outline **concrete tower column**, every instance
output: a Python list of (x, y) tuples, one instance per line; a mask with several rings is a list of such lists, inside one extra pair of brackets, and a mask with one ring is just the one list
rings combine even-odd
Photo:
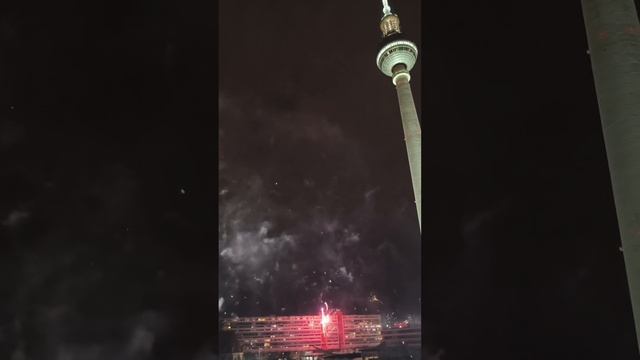
[(398, 16), (392, 13), (387, 0), (383, 0), (383, 16), (379, 23), (383, 38), (376, 59), (377, 66), (382, 73), (392, 78), (392, 82), (396, 86), (405, 140), (409, 162), (412, 185), (414, 193), (419, 227), (421, 232), (421, 129), (410, 86), (410, 72), (416, 62), (418, 54), (418, 48), (414, 43), (406, 39), (400, 30), (400, 20)]
[(421, 129), (411, 90), (410, 81), (410, 75), (406, 72), (403, 71), (395, 73), (394, 80), (398, 97), (401, 116), (411, 175), (419, 224), (421, 230)]
[(634, 0), (581, 0), (600, 114), (621, 238), (632, 308), (635, 320), (636, 337), (640, 346), (640, 26)]

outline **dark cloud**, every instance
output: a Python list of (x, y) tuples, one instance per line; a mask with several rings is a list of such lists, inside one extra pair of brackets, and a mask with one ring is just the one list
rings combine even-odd
[(2, 225), (9, 227), (13, 227), (16, 226), (25, 221), (29, 218), (29, 212), (21, 210), (15, 210), (10, 212), (4, 221), (2, 221)]

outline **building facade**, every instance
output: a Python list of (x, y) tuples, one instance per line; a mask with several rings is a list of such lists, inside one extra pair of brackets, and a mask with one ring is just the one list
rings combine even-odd
[(383, 341), (380, 315), (344, 315), (338, 311), (327, 315), (325, 322), (322, 315), (306, 316), (239, 317), (223, 320), (222, 331), (233, 332), (235, 336), (236, 347), (234, 351), (246, 353), (299, 352), (311, 354), (321, 352), (351, 352), (377, 346)]

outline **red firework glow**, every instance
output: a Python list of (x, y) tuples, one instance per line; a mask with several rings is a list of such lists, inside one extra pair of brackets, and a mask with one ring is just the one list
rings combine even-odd
[[(326, 328), (330, 321), (330, 316), (327, 303), (325, 301), (325, 307), (321, 309), (321, 322), (323, 335), (327, 336), (326, 335)], [(326, 307), (326, 311), (325, 313), (325, 309)]]
[[(321, 307), (321, 324), (322, 328), (321, 345), (323, 350), (327, 350), (327, 328), (330, 321), (330, 316), (328, 306), (328, 305), (325, 301), (325, 307)], [(326, 308), (326, 312), (325, 314), (325, 310)]]
[[(322, 328), (321, 341), (322, 349), (327, 351), (327, 338), (330, 337), (329, 332), (334, 332), (333, 336), (335, 337), (337, 331), (338, 349), (339, 351), (345, 346), (344, 322), (343, 313), (339, 310), (333, 310), (329, 311), (328, 305), (325, 301), (324, 305), (321, 309), (320, 321)], [(335, 317), (333, 323), (331, 320), (332, 317)]]

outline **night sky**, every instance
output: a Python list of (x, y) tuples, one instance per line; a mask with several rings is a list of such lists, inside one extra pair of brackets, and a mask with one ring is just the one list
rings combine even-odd
[(424, 198), (423, 295), (422, 325), (425, 342), (445, 350), (447, 359), (638, 359), (638, 354), (613, 199), (579, 1), (499, 2), (499, 6), (481, 2), (465, 1), (445, 4), (424, 3), (422, 22)]
[(14, 4), (2, 3), (0, 11), (0, 220), (0, 359), (17, 360), (212, 359), (211, 349), (215, 344), (216, 260), (216, 109), (216, 41), (215, 4), (207, 7), (164, 1), (67, 1), (45, 2), (22, 1)]
[(375, 67), (382, 5), (377, 1), (224, 1), (199, 4), (167, 1), (27, 1), (0, 7), (0, 360), (216, 359), (218, 316), (317, 314), (322, 301), (350, 313), (380, 313), (398, 318), (421, 315), (425, 352), (440, 360), (475, 359), (638, 359), (638, 354), (603, 140), (579, 1), (496, 2), (391, 0), (405, 34), (419, 45), (420, 55), (411, 82), (423, 129), (423, 235), (419, 232), (395, 91), (390, 80)]
[[(381, 5), (367, 1), (351, 1), (338, 7), (336, 2), (307, 3), (291, 1), (257, 2), (222, 1), (220, 5), (219, 121), (220, 315), (224, 317), (234, 314), (241, 316), (318, 314), (323, 303), (348, 313), (387, 313), (400, 319), (420, 315), (421, 279), (420, 236), (395, 89), (390, 79), (377, 70), (375, 59), (381, 35), (378, 25), (381, 15)], [(399, 9), (404, 32), (420, 42), (419, 1), (405, 1)], [(420, 103), (420, 67), (418, 63), (412, 84), (418, 108)]]

